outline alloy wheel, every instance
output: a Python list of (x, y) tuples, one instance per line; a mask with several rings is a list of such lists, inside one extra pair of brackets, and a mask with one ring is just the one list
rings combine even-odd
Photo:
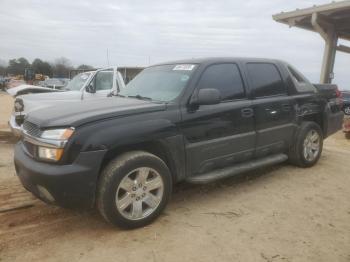
[(115, 200), (118, 211), (126, 218), (132, 220), (137, 220), (145, 218), (152, 214), (158, 207), (162, 199), (164, 191), (164, 183), (160, 174), (152, 168), (142, 167), (134, 170), (127, 174), (121, 181), (117, 190)]
[(320, 149), (320, 135), (316, 131), (312, 129), (307, 134), (303, 144), (303, 153), (306, 160), (311, 162), (312, 161), (316, 159), (319, 153)]

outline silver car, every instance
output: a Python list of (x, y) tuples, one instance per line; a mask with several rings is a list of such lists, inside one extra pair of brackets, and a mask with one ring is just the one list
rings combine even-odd
[(31, 89), (40, 89), (40, 87), (23, 86), (23, 89), (19, 87), (9, 93), (16, 98), (14, 104), (14, 109), (9, 121), (9, 125), (13, 133), (18, 137), (21, 133), (21, 126), (26, 116), (29, 112), (51, 106), (56, 106), (58, 111), (60, 109), (59, 105), (64, 102), (65, 103), (70, 102), (74, 103), (86, 100), (104, 98), (109, 95), (117, 92), (125, 87), (122, 75), (118, 72), (116, 67), (111, 68), (106, 68), (88, 72), (81, 73), (75, 76), (62, 91), (51, 89), (55, 92), (50, 92), (50, 90), (46, 90), (45, 93), (38, 93), (21, 95), (25, 90), (24, 88)]

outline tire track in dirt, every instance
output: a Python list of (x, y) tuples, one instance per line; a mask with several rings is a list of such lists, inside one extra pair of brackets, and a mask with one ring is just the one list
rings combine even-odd
[[(67, 210), (54, 206), (50, 206), (38, 200), (30, 193), (23, 188), (19, 181), (14, 182), (10, 181), (13, 183), (3, 184), (0, 188), (0, 215), (0, 245), (10, 245), (15, 242), (24, 242), (30, 234), (32, 240), (34, 235), (39, 235), (41, 240), (50, 237), (56, 230), (52, 229), (63, 224), (68, 224), (73, 220), (79, 220), (77, 213), (71, 210)], [(26, 208), (16, 210), (8, 210), (21, 206)]]

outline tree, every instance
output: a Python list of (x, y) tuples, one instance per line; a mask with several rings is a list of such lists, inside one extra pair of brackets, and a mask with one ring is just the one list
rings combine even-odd
[(25, 69), (30, 67), (30, 64), (26, 58), (20, 57), (22, 58), (14, 59), (9, 60), (9, 64), (8, 69), (7, 68), (8, 73), (16, 75), (20, 74), (23, 75), (25, 70)]
[(53, 75), (56, 77), (68, 78), (69, 77), (69, 73), (73, 68), (71, 64), (70, 60), (64, 57), (62, 57), (56, 59), (53, 65)]
[(93, 70), (94, 68), (94, 67), (89, 65), (83, 64), (80, 65), (76, 68), (79, 70)]
[(36, 58), (32, 63), (32, 68), (36, 74), (40, 74), (47, 75), (51, 77), (52, 75), (52, 69), (51, 65), (47, 62), (40, 60), (42, 59)]

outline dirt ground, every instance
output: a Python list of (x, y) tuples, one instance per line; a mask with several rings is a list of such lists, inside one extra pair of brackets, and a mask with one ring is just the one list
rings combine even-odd
[(8, 121), (13, 108), (13, 99), (11, 96), (4, 92), (0, 91), (0, 130), (8, 128), (7, 121)]
[[(265, 261), (272, 262), (281, 261), (350, 262), (350, 162), (350, 141), (345, 139), (343, 134), (339, 132), (325, 141), (324, 152), (318, 164), (314, 168), (302, 169), (284, 164), (204, 186), (180, 185), (176, 186), (172, 199), (162, 216), (151, 225), (141, 229), (125, 231), (107, 224), (95, 211), (78, 212), (47, 205), (35, 199), (22, 188), (16, 176), (12, 162), (13, 154), (13, 144), (0, 139), (0, 261), (177, 261)], [(22, 209), (3, 212), (14, 207), (22, 207)]]

